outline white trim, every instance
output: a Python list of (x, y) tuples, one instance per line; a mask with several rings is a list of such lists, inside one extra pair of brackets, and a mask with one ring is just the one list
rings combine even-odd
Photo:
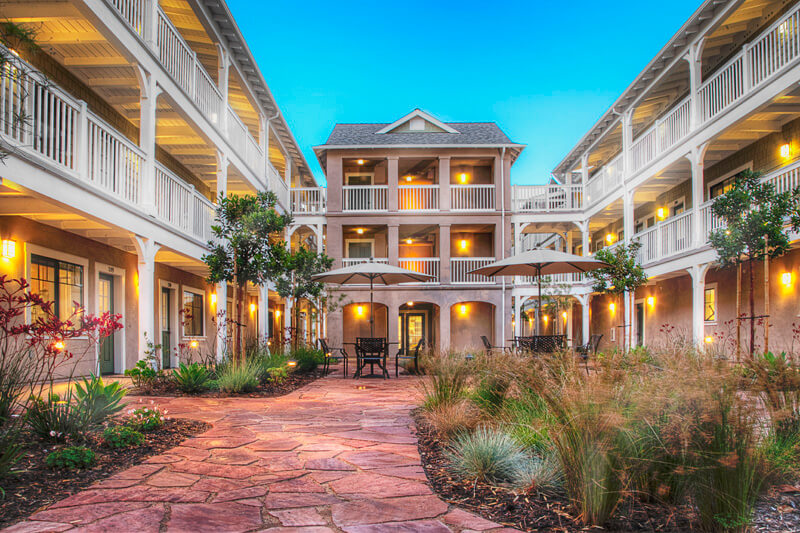
[[(202, 335), (197, 336), (185, 335), (183, 326), (180, 326), (180, 338), (184, 339), (203, 340), (207, 338), (207, 328), (206, 319), (207, 311), (206, 307), (208, 298), (205, 290), (190, 286), (181, 284), (180, 302), (181, 310), (183, 307), (183, 297), (185, 292), (189, 292), (193, 294), (202, 296), (203, 300), (202, 332)], [(245, 298), (247, 298), (247, 294), (245, 294)]]
[[(89, 280), (91, 279), (89, 271), (89, 259), (54, 250), (30, 243), (25, 243), (25, 263), (24, 267), (26, 280), (31, 280), (31, 255), (39, 255), (50, 259), (72, 263), (83, 267), (83, 301), (84, 311), (88, 314), (94, 313), (97, 307), (91, 308), (89, 294)], [(26, 322), (30, 323), (31, 320), (30, 309), (26, 310)], [(74, 339), (87, 339), (86, 335)]]
[[(99, 313), (99, 288), (100, 274), (106, 274), (113, 277), (114, 303), (114, 307), (111, 312), (115, 314), (121, 315), (123, 324), (125, 319), (126, 300), (125, 296), (126, 284), (126, 269), (119, 267), (98, 262), (94, 262), (95, 288), (95, 308)], [(114, 333), (114, 343), (115, 348), (114, 359), (114, 374), (122, 374), (127, 368), (126, 361), (126, 339), (124, 328)], [(99, 360), (97, 370), (99, 376)]]
[(747, 163), (707, 183), (705, 190), (707, 200), (711, 200), (711, 188), (715, 185), (745, 170), (752, 170), (753, 166), (753, 162), (752, 160)]
[[(718, 324), (719, 316), (719, 293), (717, 285), (717, 281), (712, 283), (706, 283), (704, 288), (703, 299), (703, 305), (704, 325), (714, 325)], [(714, 290), (714, 302), (715, 308), (714, 312), (716, 319), (712, 321), (705, 321), (705, 295), (707, 290)]]
[(444, 130), (448, 133), (457, 134), (460, 132), (435, 118), (429, 114), (419, 109), (415, 109), (415, 110), (394, 122), (375, 132), (377, 134), (385, 134), (405, 123), (410, 121), (414, 118), (420, 118)]

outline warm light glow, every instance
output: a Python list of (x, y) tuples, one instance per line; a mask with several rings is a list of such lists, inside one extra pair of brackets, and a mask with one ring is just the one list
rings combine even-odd
[(467, 313), (467, 307), (465, 304), (461, 304), (459, 307), (459, 313), (462, 315), (466, 315)]
[(192, 348), (196, 348), (200, 345), (199, 344), (197, 340), (192, 340), (190, 343), (190, 347)]
[(357, 162), (358, 165), (362, 165), (366, 162), (362, 159), (358, 159)]
[(784, 286), (791, 286), (793, 281), (793, 276), (791, 272), (784, 272), (781, 276), (781, 281)]
[(468, 176), (466, 173), (463, 173), (459, 174), (459, 181), (463, 184), (465, 184), (467, 182)]
[(4, 239), (2, 242), (2, 257), (5, 259), (13, 259), (16, 255), (16, 241), (12, 240), (8, 240)]
[(65, 346), (64, 342), (59, 340), (53, 343), (53, 348), (57, 351), (61, 351), (63, 350)]
[(250, 311), (251, 313), (255, 313), (256, 309), (257, 309), (257, 305), (255, 303), (251, 303), (250, 306)]
[(646, 301), (649, 307), (654, 307), (655, 303), (655, 297), (653, 296), (649, 296)]
[(364, 310), (363, 306), (359, 305), (356, 308), (356, 312), (357, 316), (363, 316), (364, 314)]
[(358, 232), (356, 233), (360, 235), (364, 233), (364, 229), (363, 228), (359, 228), (355, 231)]
[(297, 365), (297, 361), (293, 360), (289, 360), (288, 362), (287, 360), (287, 366), (291, 367), (295, 367)]
[(280, 318), (281, 314), (281, 310), (276, 310), (275, 312), (275, 316), (276, 318)]
[(565, 310), (563, 313), (562, 311), (562, 318), (566, 321), (568, 318), (568, 314)]
[(406, 176), (405, 179), (407, 182), (411, 182), (413, 178), (411, 177), (413, 176)]
[(704, 340), (705, 342), (705, 343), (709, 344), (713, 342), (714, 340), (712, 336), (706, 336)]
[(609, 233), (605, 235), (605, 239), (606, 241), (609, 245), (614, 243), (615, 237), (613, 234)]
[(461, 241), (460, 239), (460, 247), (462, 250), (466, 250), (468, 246), (468, 242), (466, 239), (462, 239)]
[(615, 311), (616, 307), (615, 303), (610, 303), (609, 306), (609, 310), (613, 313)]
[(542, 318), (545, 323), (546, 325), (549, 319), (549, 316), (544, 314)]
[(412, 307), (413, 307), (414, 303), (413, 301), (409, 301), (408, 303), (407, 301), (407, 306)]
[(663, 208), (658, 208), (657, 211), (657, 218), (660, 220), (664, 220), (666, 217), (666, 210)]
[(212, 305), (216, 305), (217, 301), (217, 297), (216, 293), (211, 293), (210, 298), (211, 303)]
[(413, 243), (413, 241), (410, 237), (409, 239), (406, 239), (406, 244), (408, 244), (409, 245)]
[(791, 157), (792, 154), (791, 145), (787, 143), (783, 144), (780, 148), (780, 153), (781, 157), (786, 159)]

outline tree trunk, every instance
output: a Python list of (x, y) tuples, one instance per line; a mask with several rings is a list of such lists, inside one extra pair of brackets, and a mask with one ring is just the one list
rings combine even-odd
[(770, 263), (769, 255), (767, 252), (764, 259), (764, 316), (764, 353), (769, 352), (769, 317), (770, 309), (769, 286), (769, 271)]
[(299, 334), (300, 330), (299, 325), (300, 314), (299, 303), (299, 299), (294, 297), (294, 322), (293, 349), (296, 351), (299, 345)]
[(750, 324), (750, 339), (749, 354), (751, 359), (754, 357), (755, 345), (754, 346), (755, 338), (755, 324), (754, 320), (755, 312), (754, 287), (753, 257), (751, 256), (749, 260), (749, 308), (750, 314), (749, 318)]
[[(736, 318), (735, 316), (736, 324), (736, 360), (738, 363), (741, 359), (741, 285), (742, 265), (740, 261), (737, 264), (736, 291)], [(715, 306), (718, 306), (715, 301)]]

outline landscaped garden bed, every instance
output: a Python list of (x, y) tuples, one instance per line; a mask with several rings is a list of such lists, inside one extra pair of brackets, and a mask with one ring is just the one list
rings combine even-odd
[(436, 354), (425, 360), (424, 403), (415, 415), (421, 458), (429, 481), (440, 498), (493, 521), (527, 531), (582, 531), (593, 528), (617, 531), (800, 531), (800, 403), (800, 371), (790, 357), (766, 355), (740, 365), (732, 365), (674, 342), (672, 350), (656, 353), (642, 349), (602, 356), (592, 371), (576, 363), (571, 353), (534, 356), (502, 354), (469, 358), (456, 354)]
[[(66, 448), (68, 444), (60, 444), (41, 440), (31, 433), (24, 433), (21, 440), (24, 444), (22, 455), (11, 472), (0, 483), (5, 494), (0, 500), (0, 528), (6, 527), (29, 516), (34, 512), (66, 497), (94, 483), (135, 465), (178, 445), (187, 438), (210, 429), (210, 424), (184, 419), (165, 419), (162, 426), (144, 434), (143, 444), (127, 447), (112, 447), (106, 444), (101, 433), (89, 435), (81, 444), (95, 453), (93, 464), (87, 468), (74, 469), (54, 468), (47, 465), (47, 457), (54, 451)], [(120, 425), (126, 423), (122, 418)]]

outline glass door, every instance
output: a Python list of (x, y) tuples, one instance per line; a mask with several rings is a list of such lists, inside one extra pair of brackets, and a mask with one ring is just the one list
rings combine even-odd
[(645, 320), (644, 303), (640, 302), (635, 304), (636, 320), (636, 342), (638, 346), (644, 346), (644, 334)]
[(399, 351), (404, 354), (409, 354), (416, 346), (419, 341), (426, 337), (426, 314), (419, 312), (414, 312), (410, 313), (402, 313), (399, 318), (400, 344)]
[[(98, 310), (100, 314), (114, 312), (114, 289), (113, 276), (108, 274), (100, 273), (98, 283)], [(101, 340), (99, 351), (99, 369), (101, 374), (114, 374), (115, 335), (113, 333)]]
[(162, 286), (161, 295), (161, 310), (160, 314), (161, 326), (161, 349), (162, 359), (161, 363), (163, 369), (170, 368), (170, 356), (172, 352), (171, 337), (172, 339), (172, 319), (171, 315), (172, 303), (172, 290)]

